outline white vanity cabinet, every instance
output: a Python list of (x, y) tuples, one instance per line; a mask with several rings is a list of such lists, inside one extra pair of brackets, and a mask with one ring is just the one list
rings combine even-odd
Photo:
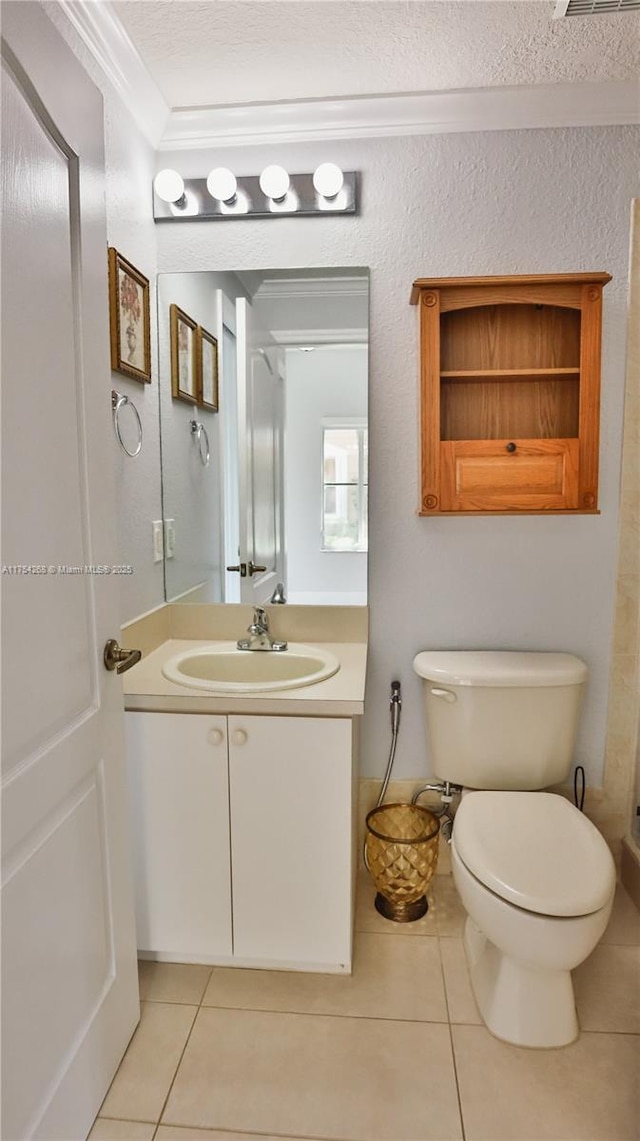
[(155, 958), (318, 971), (351, 971), (353, 846), (353, 723), (351, 718), (127, 712), (128, 761), (132, 791), (139, 951)]
[(175, 961), (205, 962), (232, 955), (227, 725), (225, 716), (126, 712), (125, 716), (128, 772), (131, 795), (137, 939), (140, 953)]

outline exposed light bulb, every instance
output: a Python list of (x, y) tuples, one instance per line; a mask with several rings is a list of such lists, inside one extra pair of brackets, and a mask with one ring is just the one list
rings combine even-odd
[(185, 189), (183, 196), (176, 202), (169, 203), (170, 211), (174, 217), (189, 217), (198, 215), (200, 211), (198, 198), (191, 190)]
[(320, 165), (315, 171), (313, 175), (313, 185), (317, 193), (326, 198), (334, 198), (340, 191), (344, 183), (344, 176), (340, 167), (333, 163), (328, 162)]
[(290, 178), (288, 172), (282, 167), (278, 165), (270, 165), (263, 170), (260, 176), (259, 182), (260, 188), (266, 197), (270, 198), (276, 201), (283, 199), (286, 195), (290, 184)]
[(157, 196), (167, 203), (174, 203), (179, 201), (184, 195), (184, 180), (178, 172), (169, 168), (161, 170), (155, 177), (154, 182), (154, 189)]
[(232, 171), (227, 168), (222, 167), (218, 168), (214, 168), (209, 174), (206, 181), (208, 192), (212, 197), (221, 202), (228, 203), (232, 202), (235, 197), (237, 188), (237, 180)]

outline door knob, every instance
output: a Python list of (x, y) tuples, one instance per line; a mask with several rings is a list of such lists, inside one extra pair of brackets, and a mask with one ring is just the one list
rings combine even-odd
[(265, 572), (268, 568), (264, 565), (257, 565), (250, 561), (248, 565), (248, 572), (250, 577), (257, 573), (261, 572)]
[(210, 744), (215, 746), (219, 746), (224, 740), (224, 735), (220, 729), (214, 728), (209, 731), (207, 735), (207, 739)]
[(121, 648), (116, 639), (110, 639), (105, 644), (103, 656), (103, 660), (106, 670), (111, 671), (115, 670), (119, 674), (124, 672), (141, 660), (142, 654), (141, 650), (137, 649), (132, 650)]
[(247, 564), (243, 562), (239, 563), (241, 564), (228, 566), (227, 565), (226, 570), (230, 572), (235, 572), (239, 573), (242, 578), (247, 577)]
[(235, 745), (241, 746), (245, 744), (248, 738), (246, 731), (240, 729), (234, 731), (232, 735), (232, 743)]

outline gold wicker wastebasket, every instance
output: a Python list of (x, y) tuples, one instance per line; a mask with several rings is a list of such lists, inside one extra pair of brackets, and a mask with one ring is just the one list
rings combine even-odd
[(366, 817), (366, 838), (365, 843), (366, 863), (377, 889), (375, 907), (385, 918), (399, 922), (410, 922), (418, 919), (428, 911), (426, 892), (437, 865), (440, 822), (434, 814), (421, 806), (409, 804), (387, 804), (373, 809)]

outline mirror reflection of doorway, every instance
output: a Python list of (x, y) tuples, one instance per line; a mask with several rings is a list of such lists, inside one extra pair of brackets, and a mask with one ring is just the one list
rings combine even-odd
[[(367, 563), (367, 500), (368, 270), (333, 268), (161, 274), (158, 280), (161, 430), (164, 516), (174, 521), (175, 550), (165, 563), (166, 599), (183, 602), (268, 602), (281, 581), (290, 604), (366, 605)], [(220, 412), (172, 400), (166, 377), (166, 312), (175, 303), (218, 340)], [(186, 428), (194, 415), (203, 422), (211, 443), (211, 464), (205, 471), (199, 463)], [(328, 480), (324, 451), (329, 427), (348, 433), (335, 451), (336, 479)], [(244, 568), (244, 575), (227, 567)]]

